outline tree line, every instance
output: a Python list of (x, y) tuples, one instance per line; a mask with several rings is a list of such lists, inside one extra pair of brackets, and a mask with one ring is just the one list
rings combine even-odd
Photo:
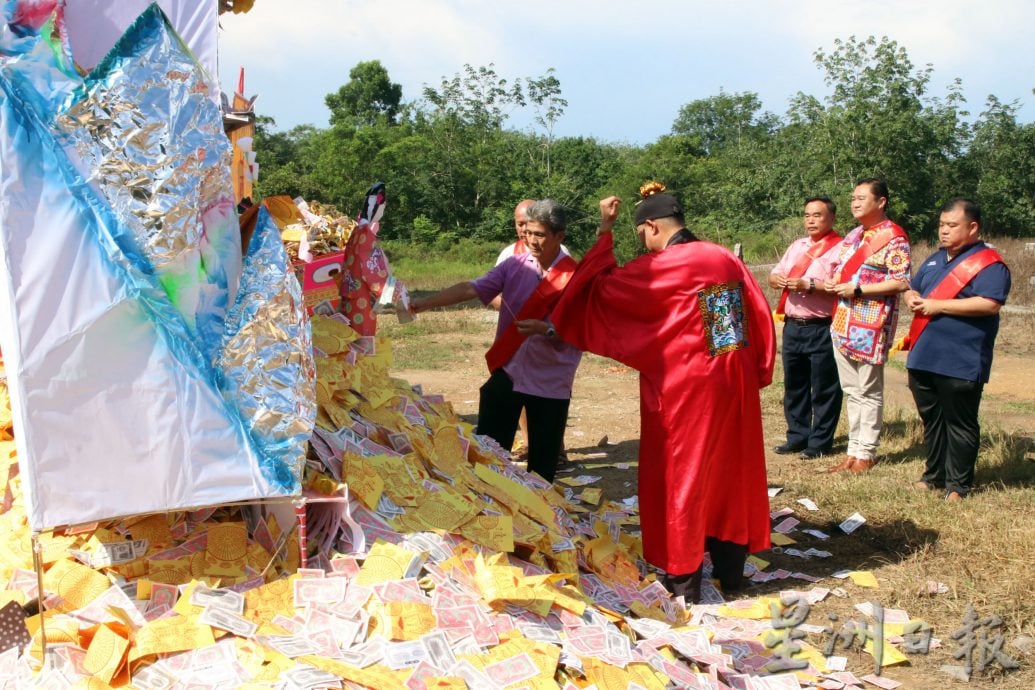
[[(659, 179), (682, 200), (692, 227), (705, 237), (728, 244), (741, 240), (759, 256), (783, 248), (775, 229), (799, 217), (804, 198), (821, 193), (843, 203), (839, 228), (852, 225), (846, 202), (858, 177), (886, 177), (892, 193), (890, 214), (916, 238), (935, 235), (938, 206), (953, 195), (975, 198), (984, 208), (986, 233), (1026, 237), (1035, 229), (1035, 123), (1018, 122), (1019, 103), (989, 96), (977, 116), (968, 111), (959, 78), (940, 97), (930, 93), (933, 67), (915, 68), (904, 47), (891, 39), (836, 39), (832, 49), (815, 51), (814, 60), (830, 92), (823, 97), (797, 92), (783, 116), (764, 111), (757, 93), (725, 92), (682, 105), (669, 133), (644, 146), (600, 141), (591, 137), (557, 137), (553, 132), (567, 105), (553, 69), (536, 78), (509, 79), (498, 74), (493, 65), (465, 68), (408, 102), (379, 60), (358, 63), (349, 73), (349, 81), (325, 98), (330, 114), (328, 128), (303, 125), (280, 133), (271, 118), (259, 116), (255, 144), (261, 169), (258, 195), (288, 194), (331, 203), (352, 214), (372, 180), (386, 181), (391, 205), (382, 236), (445, 248), (463, 237), (503, 243), (512, 237), (512, 207), (521, 198), (555, 198), (571, 208), (573, 221), (565, 243), (580, 251), (592, 244), (599, 197), (615, 193), (631, 200), (644, 180)], [(629, 256), (636, 251), (632, 233), (615, 233), (621, 255)], [(522, 110), (536, 123), (522, 131), (507, 126), (511, 117)]]

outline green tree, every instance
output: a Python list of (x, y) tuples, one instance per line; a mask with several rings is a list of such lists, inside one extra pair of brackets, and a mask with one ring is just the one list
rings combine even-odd
[(984, 227), (988, 232), (1016, 235), (1030, 235), (1035, 225), (1035, 124), (1018, 124), (1016, 117), (1018, 102), (1005, 103), (990, 95), (985, 110), (975, 124), (973, 142), (968, 152), (966, 163), (973, 175), (973, 189), (962, 189), (959, 193), (973, 194), (983, 208)]
[(325, 102), (330, 111), (330, 122), (332, 126), (344, 125), (349, 126), (371, 126), (381, 123), (390, 125), (395, 124), (399, 115), (402, 96), (402, 86), (391, 81), (387, 71), (378, 60), (359, 62), (349, 71), (349, 81), (335, 92), (325, 96)]
[(282, 194), (310, 199), (323, 199), (329, 191), (317, 181), (314, 175), (317, 153), (321, 147), (322, 131), (310, 125), (299, 125), (286, 132), (274, 132), (275, 120), (267, 116), (258, 116), (253, 145), (260, 171), (256, 189), (258, 198)]
[(885, 37), (879, 40), (871, 36), (864, 40), (854, 38), (835, 40), (833, 51), (817, 50), (815, 63), (825, 72), (825, 82), (832, 89), (823, 106), (817, 98), (798, 93), (788, 114), (802, 160), (810, 169), (801, 172), (802, 181), (846, 194), (858, 178), (874, 176), (887, 178), (892, 196), (890, 213), (909, 229), (930, 231), (937, 195), (935, 185), (964, 143), (965, 128), (959, 125), (961, 97), (957, 84), (943, 101), (927, 95), (933, 67), (915, 69), (904, 47)]
[(719, 95), (693, 101), (681, 107), (672, 128), (672, 134), (686, 136), (703, 155), (713, 155), (727, 148), (745, 143), (749, 139), (765, 139), (776, 129), (779, 120), (770, 112), (761, 112), (761, 101), (756, 93), (746, 92), (730, 94), (721, 89)]

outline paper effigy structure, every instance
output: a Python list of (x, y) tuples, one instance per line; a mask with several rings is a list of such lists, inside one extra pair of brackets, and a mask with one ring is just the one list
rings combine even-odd
[(30, 524), (36, 530), (118, 516), (298, 494), (301, 465), (315, 415), (315, 379), (308, 321), (275, 224), (262, 216), (243, 259), (228, 165), (230, 150), (204, 74), (156, 5), (150, 6), (94, 70), (82, 78), (69, 60), (58, 14), (36, 34), (12, 39), (9, 23), (0, 46), (0, 331), (13, 404), (16, 436)]

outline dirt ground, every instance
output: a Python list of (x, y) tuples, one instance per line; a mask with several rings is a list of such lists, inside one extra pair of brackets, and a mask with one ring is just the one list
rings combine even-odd
[[(569, 417), (566, 444), (570, 470), (582, 464), (614, 464), (636, 461), (639, 441), (639, 394), (637, 373), (611, 360), (593, 355), (585, 355), (577, 373)], [(444, 368), (395, 369), (392, 373), (414, 384), (421, 384), (425, 391), (443, 393), (459, 414), (472, 423), (477, 419), (478, 389), (487, 375), (479, 346), (488, 346), (495, 314), (473, 309), (476, 321), (485, 325), (480, 339), (464, 333), (442, 333), (434, 336), (435, 343), (456, 354), (456, 360)], [(1005, 431), (1030, 436), (1035, 443), (1035, 387), (1032, 383), (1035, 363), (1031, 354), (1019, 354), (1013, 349), (996, 352), (990, 381), (985, 387), (982, 403), (982, 420), (985, 425), (996, 425)], [(887, 407), (915, 410), (908, 386), (903, 354), (898, 354), (886, 369), (885, 391)], [(607, 475), (600, 485), (610, 497), (635, 494), (635, 472), (620, 471), (618, 476)], [(768, 409), (764, 423), (768, 447), (782, 442), (783, 420), (777, 410)], [(777, 464), (782, 457), (769, 453), (768, 462)], [(594, 468), (595, 473), (608, 468)]]
[[(601, 478), (590, 486), (603, 488), (604, 499), (619, 500), (636, 495), (636, 465), (639, 441), (639, 394), (637, 373), (608, 359), (586, 354), (577, 374), (566, 439), (568, 462), (558, 467), (558, 478), (591, 475)], [(493, 338), (495, 315), (477, 307), (421, 316), (430, 320), (420, 338), (407, 338), (405, 333), (391, 333), (397, 361), (419, 365), (393, 369), (393, 375), (422, 386), (426, 392), (442, 393), (468, 422), (476, 422), (478, 389), (487, 375), (482, 354)], [(991, 380), (986, 387), (982, 405), (982, 421), (985, 428), (996, 427), (1014, 436), (1035, 440), (1035, 390), (1031, 387), (1032, 361), (1029, 334), (1035, 318), (1028, 314), (1003, 329), (1008, 335), (1002, 348), (997, 348)], [(794, 482), (791, 477), (800, 476), (802, 461), (794, 456), (778, 456), (768, 449), (783, 441), (784, 425), (777, 383), (764, 397), (764, 420), (770, 485)], [(847, 538), (837, 542), (838, 518), (827, 524), (819, 523), (820, 530), (835, 530), (834, 539), (822, 545), (835, 553), (828, 567), (878, 568), (889, 557), (886, 545), (874, 549)], [(886, 414), (915, 415), (915, 408), (907, 386), (903, 355), (899, 355), (886, 369)], [(914, 666), (886, 669), (886, 674), (910, 688), (942, 687), (948, 679), (935, 664), (918, 663)], [(995, 687), (1014, 688), (1031, 687), (1028, 672), (995, 682)], [(780, 585), (749, 589), (744, 597), (779, 591)], [(761, 555), (778, 567), (795, 567), (766, 552)], [(437, 352), (429, 366), (420, 366), (422, 353)], [(896, 526), (889, 526), (882, 537), (894, 543)], [(985, 687), (987, 680), (974, 678), (969, 687)], [(821, 586), (834, 587), (839, 583), (826, 579)], [(1024, 662), (1029, 668), (1035, 664), (1035, 654)], [(939, 663), (955, 663), (944, 653)], [(837, 442), (843, 451), (845, 439), (842, 433)]]

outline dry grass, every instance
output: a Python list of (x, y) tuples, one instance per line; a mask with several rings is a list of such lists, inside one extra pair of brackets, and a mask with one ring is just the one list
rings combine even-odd
[[(948, 636), (960, 626), (969, 603), (983, 616), (998, 614), (1004, 619), (1007, 643), (1022, 635), (1035, 636), (1035, 599), (1031, 595), (1031, 580), (1035, 567), (1033, 540), (1035, 517), (1035, 464), (1025, 459), (1028, 439), (996, 429), (994, 420), (983, 419), (984, 431), (977, 473), (978, 489), (962, 504), (947, 504), (938, 492), (920, 492), (910, 486), (923, 472), (922, 427), (913, 410), (887, 409), (880, 461), (874, 470), (862, 476), (816, 473), (830, 462), (811, 462), (785, 456), (769, 460), (769, 484), (785, 487), (771, 507), (791, 506), (806, 524), (833, 536), (828, 542), (803, 536), (801, 550), (813, 546), (833, 552), (831, 559), (807, 562), (780, 555), (772, 557), (773, 567), (804, 569), (813, 575), (828, 575), (842, 568), (873, 570), (880, 584), (879, 590), (866, 590), (847, 584), (848, 600), (829, 599), (817, 608), (818, 615), (858, 616), (850, 607), (859, 601), (874, 600), (889, 608), (901, 608), (931, 624), (944, 647), (925, 656), (911, 656), (911, 669), (888, 669), (887, 674), (913, 688), (937, 687), (948, 678), (937, 669), (943, 664), (959, 664), (950, 657), (957, 645)], [(981, 686), (996, 680), (996, 688), (1035, 688), (1034, 659), (1006, 649), (1026, 666), (1004, 677), (974, 678), (971, 685)], [(781, 386), (772, 386), (763, 397), (767, 438), (779, 440), (783, 432)], [(843, 535), (836, 525), (858, 510), (868, 522), (852, 535)], [(950, 593), (931, 597), (923, 591), (928, 580), (946, 583)], [(816, 513), (803, 510), (795, 500), (808, 496), (821, 508)], [(846, 438), (843, 419), (838, 440), (842, 449)]]
[[(879, 590), (865, 590), (849, 582), (825, 578), (822, 587), (844, 587), (849, 598), (829, 597), (813, 611), (808, 622), (825, 626), (829, 612), (843, 620), (860, 617), (853, 604), (875, 600), (890, 608), (903, 608), (933, 626), (944, 647), (925, 656), (911, 655), (910, 666), (885, 669), (885, 675), (912, 688), (934, 688), (953, 682), (938, 669), (943, 664), (959, 664), (951, 655), (957, 644), (948, 635), (961, 626), (968, 604), (973, 604), (981, 617), (999, 614), (1005, 622), (1006, 652), (1023, 663), (1023, 669), (1001, 676), (974, 677), (969, 687), (993, 686), (1007, 690), (1035, 687), (1035, 659), (1009, 648), (1009, 642), (1023, 635), (1035, 636), (1035, 599), (1031, 595), (1035, 558), (1035, 463), (1024, 458), (1029, 442), (1021, 434), (1000, 430), (994, 417), (982, 416), (983, 436), (977, 479), (980, 486), (964, 504), (946, 504), (937, 492), (918, 492), (911, 487), (923, 468), (922, 430), (913, 408), (887, 408), (881, 461), (873, 472), (857, 477), (819, 473), (832, 459), (813, 461), (774, 455), (769, 458), (769, 482), (784, 488), (771, 503), (773, 509), (790, 505), (803, 522), (795, 536), (802, 550), (810, 546), (832, 551), (831, 559), (805, 561), (768, 551), (759, 555), (777, 567), (825, 577), (842, 568), (874, 571), (880, 584)], [(420, 326), (396, 326), (386, 318), (382, 331), (394, 336), (395, 366), (427, 367), (456, 373), (480, 372), (482, 354), (493, 338), (495, 315), (482, 309), (471, 308), (424, 314)], [(592, 444), (608, 432), (615, 442), (633, 407), (618, 403), (614, 395), (637, 396), (634, 374), (612, 361), (588, 356), (576, 380), (571, 424), (582, 430), (569, 433), (569, 449)], [(782, 441), (782, 372), (777, 369), (774, 385), (762, 392), (767, 445)], [(620, 499), (635, 491), (633, 473), (597, 469), (606, 498)], [(807, 589), (810, 584), (789, 578), (749, 588), (743, 597), (774, 593), (787, 588)], [(852, 535), (841, 534), (836, 525), (857, 510), (866, 517), (866, 524)], [(950, 593), (934, 596), (921, 595), (928, 579), (946, 583)], [(849, 669), (869, 673), (870, 658), (851, 651)], [(832, 536), (827, 542), (800, 534), (801, 528), (814, 527)], [(805, 496), (815, 501), (821, 510), (811, 513), (795, 502)], [(618, 446), (635, 456), (634, 429)], [(822, 649), (827, 636), (810, 634), (810, 641)], [(844, 449), (847, 430), (840, 428), (837, 443)], [(1035, 394), (1021, 404), (1035, 405)]]

